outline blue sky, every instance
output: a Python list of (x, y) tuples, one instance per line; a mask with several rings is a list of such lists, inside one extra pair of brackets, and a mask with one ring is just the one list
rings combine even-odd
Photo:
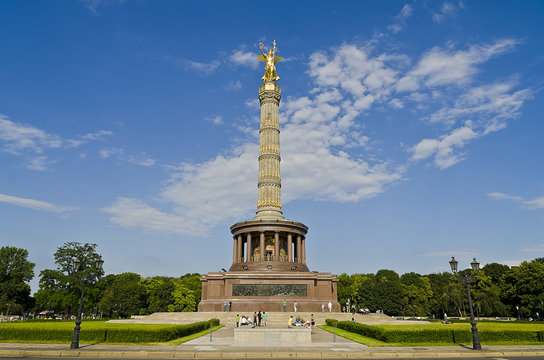
[(381, 268), (428, 273), (448, 270), (448, 258), (455, 254), (466, 267), (474, 255), (481, 263), (498, 262), (512, 265), (544, 255), (544, 168), (543, 155), (544, 2), (482, 1), (270, 2), (140, 1), (90, 0), (86, 1), (1, 1), (0, 6), (0, 244), (27, 248), (38, 272), (54, 266), (52, 254), (66, 241), (96, 242), (108, 273), (136, 272), (146, 276), (216, 271), (230, 265), (232, 250), (231, 224), (255, 216), (257, 191), (258, 89), (264, 66), (255, 59), (262, 41), (267, 49), (275, 38), (284, 61), (277, 66), (283, 98), (280, 106), (283, 210), (286, 217), (309, 225), (307, 255), (310, 269), (338, 273), (375, 272)]

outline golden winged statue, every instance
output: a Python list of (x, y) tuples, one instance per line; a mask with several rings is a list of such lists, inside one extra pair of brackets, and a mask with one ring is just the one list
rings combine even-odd
[(259, 44), (261, 53), (261, 55), (257, 56), (258, 60), (265, 62), (265, 73), (261, 80), (264, 81), (277, 81), (281, 78), (277, 74), (275, 64), (283, 60), (283, 58), (276, 55), (277, 53), (276, 43), (274, 39), (273, 44), (273, 49), (269, 49), (267, 55), (263, 50), (263, 44), (261, 43)]

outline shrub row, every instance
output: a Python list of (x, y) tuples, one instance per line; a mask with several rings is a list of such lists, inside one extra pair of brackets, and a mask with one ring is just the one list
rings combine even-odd
[[(145, 328), (128, 326), (123, 328), (106, 326), (87, 329), (83, 326), (80, 333), (80, 341), (86, 343), (135, 343), (164, 342), (190, 335), (208, 329), (210, 325), (219, 326), (219, 319), (210, 319), (212, 320), (184, 325), (169, 326), (162, 328), (153, 327)], [(29, 341), (68, 342), (72, 339), (73, 329), (59, 328), (38, 328), (30, 326), (0, 326), (0, 341)]]
[[(383, 326), (375, 326), (346, 321), (339, 321), (331, 319), (326, 319), (326, 325), (333, 326), (348, 331), (389, 343), (472, 343), (472, 334), (470, 329), (447, 328), (447, 327), (432, 329), (427, 328), (415, 329), (408, 329), (390, 328)], [(544, 342), (544, 331), (532, 330), (505, 330), (479, 330), (479, 335), (481, 343), (490, 342), (531, 342), (540, 343)]]

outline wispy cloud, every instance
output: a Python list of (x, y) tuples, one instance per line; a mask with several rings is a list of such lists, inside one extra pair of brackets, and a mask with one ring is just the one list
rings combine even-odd
[(458, 10), (464, 8), (464, 4), (460, 1), (457, 6), (454, 2), (445, 1), (440, 8), (441, 9), (431, 11), (433, 21), (436, 23), (442, 23), (445, 19), (449, 17), (453, 17), (457, 14)]
[(258, 53), (254, 51), (247, 51), (243, 49), (239, 49), (234, 51), (230, 56), (230, 60), (236, 65), (241, 66), (247, 66), (255, 69), (259, 66), (259, 62), (256, 57)]
[(405, 4), (398, 15), (395, 18), (395, 22), (390, 25), (386, 28), (394, 33), (397, 33), (401, 31), (406, 25), (406, 21), (412, 14), (413, 10), (411, 6), (407, 4)]
[(78, 136), (73, 139), (63, 139), (58, 135), (49, 133), (31, 125), (13, 121), (4, 115), (0, 114), (0, 150), (18, 156), (24, 156), (26, 167), (31, 170), (42, 171), (47, 170), (47, 165), (57, 162), (45, 154), (47, 151), (79, 147), (91, 141), (96, 141), (104, 139), (105, 137), (113, 135), (113, 132), (106, 130), (102, 130)]
[(107, 147), (99, 150), (98, 155), (103, 159), (114, 158), (119, 161), (125, 161), (134, 165), (143, 166), (147, 167), (152, 166), (156, 163), (156, 159), (150, 157), (143, 153), (138, 156), (132, 155), (127, 155), (124, 148), (116, 147)]
[(184, 69), (186, 71), (194, 72), (201, 76), (211, 76), (221, 64), (219, 60), (213, 60), (209, 62), (200, 62), (192, 60), (182, 57), (177, 57), (166, 55), (163, 58), (165, 61), (177, 67)]
[(481, 64), (493, 58), (514, 50), (515, 46), (519, 44), (518, 40), (509, 38), (495, 41), (494, 43), (481, 45), (472, 45), (466, 50), (461, 50), (453, 51), (436, 47), (432, 49), (423, 55), (415, 67), (399, 80), (396, 87), (397, 91), (414, 91), (423, 86), (428, 87), (451, 85), (462, 85), (467, 84), (478, 71), (477, 65)]
[(539, 197), (532, 199), (525, 199), (520, 196), (513, 196), (498, 192), (493, 192), (485, 194), (490, 198), (497, 200), (505, 200), (520, 204), (521, 207), (530, 210), (539, 210), (544, 209), (544, 197)]
[(0, 202), (10, 204), (16, 206), (42, 211), (46, 211), (60, 213), (67, 212), (75, 209), (76, 208), (56, 205), (43, 201), (26, 198), (23, 198), (4, 194), (0, 194)]
[(62, 146), (62, 140), (58, 135), (50, 134), (42, 130), (27, 124), (17, 123), (9, 119), (7, 116), (0, 114), (0, 140), (3, 143), (2, 150), (15, 155), (20, 155), (25, 151), (29, 151), (40, 154), (46, 149), (59, 148)]
[[(346, 44), (324, 51), (318, 51), (310, 55), (307, 73), (313, 82), (307, 95), (286, 98), (282, 103), (280, 118), (282, 141), (282, 195), (283, 205), (300, 198), (318, 201), (355, 202), (374, 197), (381, 193), (391, 184), (403, 179), (407, 163), (433, 158), (436, 166), (444, 169), (457, 163), (467, 157), (463, 149), (467, 144), (504, 127), (508, 119), (516, 116), (524, 102), (530, 98), (528, 89), (516, 90), (514, 80), (471, 86), (473, 79), (484, 62), (491, 58), (513, 50), (518, 41), (510, 39), (502, 39), (489, 44), (470, 45), (467, 50), (442, 49), (437, 47), (425, 53), (415, 63), (408, 55), (376, 51), (376, 42), (360, 45)], [(237, 146), (204, 162), (178, 165), (153, 203), (134, 199), (120, 198), (107, 211), (112, 214), (112, 221), (130, 228), (136, 227), (183, 234), (202, 235), (218, 223), (251, 215), (255, 211), (257, 168), (258, 138), (254, 136), (245, 144)], [(374, 109), (397, 109), (416, 103), (412, 108), (421, 113), (422, 125), (442, 125), (435, 137), (427, 137), (409, 148), (409, 155), (404, 163), (396, 164), (368, 151), (363, 157), (356, 149), (365, 148), (373, 140), (359, 122), (359, 118)], [(247, 109), (253, 113), (258, 112), (258, 101), (246, 101)], [(212, 122), (222, 122), (219, 114), (206, 118)], [(143, 212), (152, 214), (150, 221), (146, 221)], [(407, 7), (402, 16), (410, 16)], [(408, 87), (406, 78), (414, 83)], [(176, 219), (184, 219), (182, 225)]]
[(212, 123), (216, 125), (221, 125), (224, 123), (223, 118), (221, 115), (210, 115), (212, 116), (205, 117), (205, 121), (207, 121)]

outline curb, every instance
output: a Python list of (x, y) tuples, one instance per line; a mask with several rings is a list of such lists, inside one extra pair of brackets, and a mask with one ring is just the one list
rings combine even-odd
[(478, 357), (521, 356), (544, 356), (544, 352), (492, 352), (470, 353), (459, 352), (439, 353), (440, 352), (425, 353), (391, 352), (385, 353), (350, 353), (346, 352), (332, 353), (304, 353), (289, 352), (285, 353), (274, 353), (266, 352), (262, 353), (248, 352), (166, 352), (140, 351), (100, 351), (56, 350), (0, 350), (0, 356), (5, 357), (45, 357), (64, 358), (68, 357), (95, 358), (141, 358), (160, 359), (164, 358), (169, 359), (175, 358), (180, 359), (197, 359), (201, 358), (216, 359), (254, 359), (271, 358), (280, 359), (295, 358), (314, 359), (318, 358), (323, 359), (329, 358), (362, 359), (376, 359), (405, 358), (423, 357), (428, 358), (440, 358), (461, 357), (465, 358)]

